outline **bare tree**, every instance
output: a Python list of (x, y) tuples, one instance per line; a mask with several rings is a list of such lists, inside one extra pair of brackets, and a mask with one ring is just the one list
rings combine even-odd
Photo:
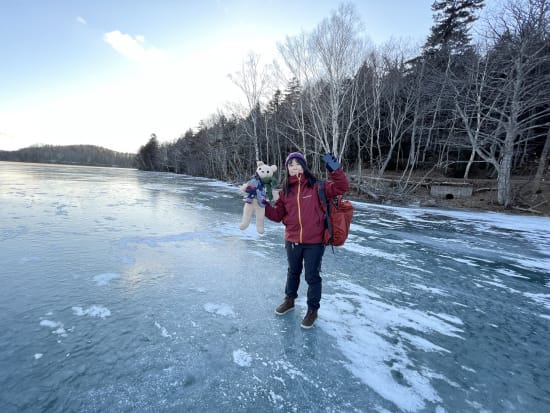
[(548, 158), (550, 155), (550, 124), (547, 124), (547, 133), (544, 145), (539, 158), (537, 170), (535, 176), (533, 180), (532, 189), (533, 193), (537, 193), (540, 188), (542, 179), (547, 169), (548, 165)]
[[(287, 126), (296, 131), (301, 140), (299, 144), (296, 141), (295, 146), (301, 149), (304, 154), (307, 153), (306, 124), (305, 103), (304, 98), (303, 87), (313, 83), (313, 76), (312, 69), (314, 65), (308, 43), (309, 36), (306, 32), (302, 32), (294, 37), (287, 36), (284, 43), (278, 43), (278, 49), (289, 72), (292, 79), (287, 79), (286, 83), (290, 84), (294, 83), (300, 90), (299, 98), (294, 100), (294, 104), (291, 112), (292, 116), (291, 121)], [(284, 77), (283, 71), (279, 71), (281, 77)]]
[(252, 130), (247, 132), (253, 141), (256, 160), (260, 160), (259, 137), (259, 117), (262, 101), (266, 96), (271, 77), (271, 72), (270, 65), (262, 65), (260, 55), (250, 52), (245, 59), (242, 64), (241, 70), (228, 76), (234, 83), (244, 94), (246, 99), (248, 115), (252, 124)]
[[(352, 80), (363, 61), (365, 48), (363, 40), (359, 38), (361, 23), (352, 4), (343, 4), (327, 18), (323, 20), (311, 34), (304, 33), (292, 38), (287, 37), (285, 44), (279, 44), (279, 50), (289, 70), (304, 87), (304, 100), (301, 107), (302, 114), (307, 111), (311, 126), (311, 134), (324, 150), (333, 152), (340, 160), (347, 144), (353, 121), (353, 112), (357, 103), (356, 97), (357, 85)], [(303, 122), (304, 128), (303, 139), (304, 143), (307, 131)]]
[(516, 148), (520, 145), (538, 138), (547, 130), (543, 127), (550, 114), (550, 107), (548, 100), (550, 89), (550, 48), (548, 43), (549, 7), (543, 0), (528, 0), (522, 3), (516, 2), (509, 3), (499, 25), (491, 28), (497, 36), (484, 61), (472, 67), (468, 84), (457, 92), (457, 109), (476, 154), (494, 167), (497, 172), (497, 202), (507, 208), (512, 200), (512, 190), (511, 177)]

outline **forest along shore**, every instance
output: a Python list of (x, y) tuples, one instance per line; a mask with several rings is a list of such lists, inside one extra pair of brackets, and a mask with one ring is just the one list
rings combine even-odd
[[(531, 181), (525, 177), (512, 177), (512, 184), (514, 196), (514, 205), (507, 209), (497, 203), (496, 179), (458, 179), (445, 177), (424, 179), (420, 178), (411, 178), (406, 183), (400, 175), (390, 176), (386, 175), (381, 178), (363, 176), (360, 186), (361, 190), (357, 189), (359, 185), (356, 175), (348, 174), (351, 182), (351, 190), (348, 197), (355, 200), (378, 204), (408, 206), (432, 207), (458, 209), (467, 209), (535, 216), (550, 216), (550, 177), (546, 177), (541, 184), (539, 191), (533, 195), (524, 195), (532, 193), (528, 190)], [(470, 196), (461, 197), (450, 194), (443, 196), (435, 196), (431, 194), (432, 185), (446, 184), (455, 185), (471, 185), (472, 190)]]

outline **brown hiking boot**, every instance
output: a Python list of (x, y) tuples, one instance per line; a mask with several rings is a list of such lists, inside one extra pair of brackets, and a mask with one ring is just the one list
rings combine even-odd
[(280, 305), (275, 309), (275, 313), (278, 315), (283, 315), (290, 311), (294, 309), (294, 298), (293, 298), (286, 296), (283, 303)]
[(309, 329), (312, 328), (317, 318), (317, 310), (313, 310), (309, 309), (308, 310), (303, 320), (302, 319), (301, 327), (305, 329)]

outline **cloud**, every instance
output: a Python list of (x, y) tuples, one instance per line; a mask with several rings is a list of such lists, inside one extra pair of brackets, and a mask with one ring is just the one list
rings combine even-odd
[(87, 25), (87, 21), (82, 17), (80, 16), (79, 15), (76, 19), (77, 22), (84, 25)]
[(165, 49), (151, 47), (143, 36), (132, 35), (116, 30), (101, 34), (105, 50), (114, 49), (116, 53), (114, 57), (131, 63), (123, 74), (116, 74), (92, 85), (83, 84), (65, 94), (12, 111), (0, 111), (0, 145), (0, 149), (14, 150), (40, 142), (57, 145), (79, 144), (93, 144), (124, 152), (134, 152), (149, 139), (151, 133), (155, 133), (160, 141), (172, 141), (189, 129), (195, 127), (229, 102), (235, 102), (243, 98), (242, 93), (227, 77), (227, 73), (236, 70), (244, 53), (243, 49), (251, 46), (239, 40), (227, 39), (208, 48), (202, 48), (194, 53), (178, 53)]
[(154, 48), (146, 49), (143, 45), (145, 41), (144, 37), (140, 35), (134, 36), (134, 37), (128, 34), (124, 34), (117, 30), (103, 34), (103, 40), (119, 53), (123, 56), (133, 61), (143, 63), (157, 59), (160, 55), (159, 51)]

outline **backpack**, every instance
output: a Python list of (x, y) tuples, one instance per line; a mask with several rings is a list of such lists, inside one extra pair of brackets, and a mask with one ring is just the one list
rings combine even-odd
[(344, 200), (342, 194), (330, 200), (326, 198), (325, 187), (325, 181), (319, 181), (319, 195), (321, 202), (321, 206), (325, 214), (325, 229), (323, 237), (323, 241), (325, 245), (340, 246), (344, 244), (348, 236), (351, 221), (353, 216), (354, 208), (350, 201)]

